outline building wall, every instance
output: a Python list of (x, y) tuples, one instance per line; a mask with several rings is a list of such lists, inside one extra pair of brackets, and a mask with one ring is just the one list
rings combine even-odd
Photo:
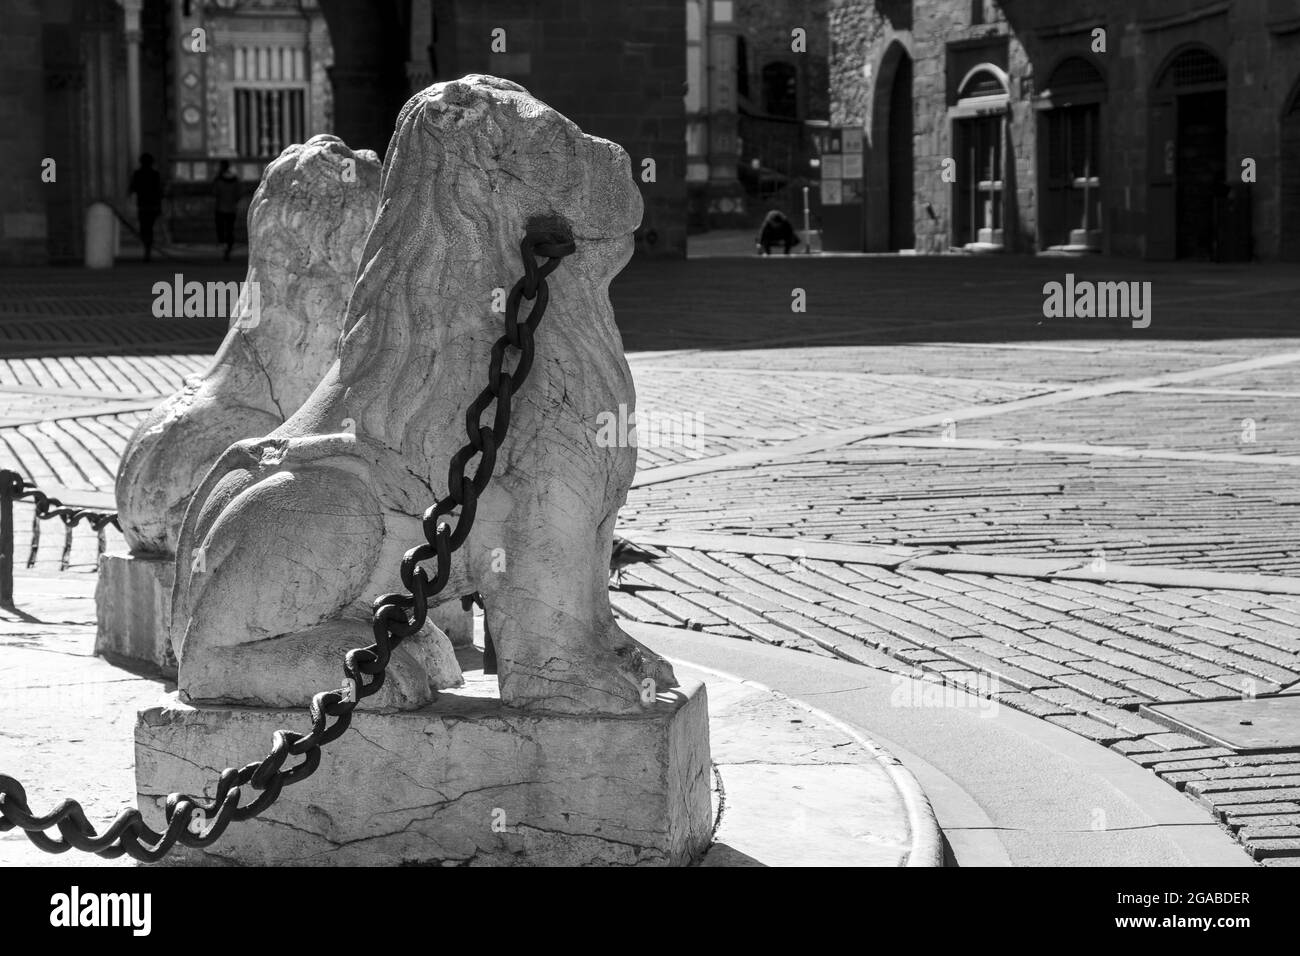
[[(325, 17), (315, 2), (292, 0), (258, 0), (229, 9), (178, 0), (168, 0), (164, 31), (167, 53), (165, 83), (158, 77), (170, 104), (164, 177), (167, 181), (166, 225), (171, 239), (182, 242), (214, 242), (211, 184), (221, 159), (228, 159), (245, 186), (235, 233), (244, 242), (245, 210), (266, 163), (292, 142), (333, 130), (333, 93), (328, 72), (333, 64), (333, 49)], [(303, 105), (301, 134), (265, 140), (268, 145), (252, 149), (241, 143), (237, 125), (236, 90), (301, 90)], [(193, 38), (195, 29), (205, 31), (205, 48), (196, 50)]]
[[(84, 208), (99, 199), (122, 203), (128, 180), (124, 45), (121, 9), (111, 0), (45, 0), (6, 0), (0, 9), (0, 138), (14, 174), (0, 181), (0, 263), (26, 263), (78, 259), (82, 254)], [(53, 181), (43, 180), (44, 160), (53, 160)]]
[[(816, 175), (809, 162), (815, 154), (808, 121), (825, 122), (829, 110), (827, 0), (684, 0), (700, 26), (700, 41), (691, 43), (699, 61), (692, 60), (692, 90), (688, 95), (688, 153), (691, 158), (690, 219), (693, 230), (754, 226), (771, 206), (791, 208), (799, 201), (800, 187)], [(789, 109), (776, 109), (765, 94), (764, 68), (778, 65), (788, 68), (795, 78), (795, 95)], [(802, 49), (795, 50), (793, 30), (803, 30)]]
[(43, 137), (32, 135), (32, 131), (44, 128), (43, 103), (42, 22), (38, 0), (10, 0), (4, 7), (4, 30), (0, 34), (0, 61), (6, 65), (0, 72), (0, 155), (5, 155), (10, 175), (0, 177), (0, 265), (29, 264), (46, 261), (46, 232), (45, 191), (51, 187), (41, 181), (42, 160), (46, 156)]
[[(409, 6), (354, 0), (246, 0), (233, 7), (179, 0), (142, 0), (141, 145), (156, 156), (166, 189), (161, 239), (183, 242), (212, 242), (210, 181), (220, 158), (231, 158), (250, 195), (267, 156), (244, 155), (232, 146), (232, 51), (238, 42), (256, 42), (259, 30), (281, 43), (304, 42), (308, 55), (308, 121), (302, 135), (336, 131), (353, 145), (384, 150), (400, 104), (413, 88), (475, 71), (516, 79), (589, 132), (613, 140), (627, 150), (647, 209), (636, 239), (639, 252), (684, 256), (686, 235), (685, 132), (686, 53), (683, 0), (646, 0), (630, 6), (601, 0), (411, 0)], [(133, 218), (125, 187), (135, 163), (127, 139), (123, 12), (116, 0), (1, 0), (5, 27), (0, 39), (0, 134), (12, 162), (25, 173), (0, 182), (0, 260), (35, 261), (80, 255), (80, 225), (86, 202), (103, 195)], [(58, 202), (40, 181), (40, 161), (53, 150), (60, 164)], [(507, 29), (507, 51), (491, 51), (492, 29)], [(51, 110), (51, 83), (63, 83), (63, 108)], [(205, 29), (207, 50), (194, 50), (191, 30)], [(653, 178), (642, 166), (653, 159)]]
[[(1096, 65), (1106, 79), (1106, 99), (1101, 108), (1103, 251), (1130, 257), (1156, 253), (1154, 218), (1162, 216), (1150, 185), (1159, 147), (1152, 116), (1153, 86), (1170, 58), (1190, 44), (1204, 45), (1227, 66), (1227, 181), (1239, 182), (1242, 158), (1256, 159), (1258, 180), (1250, 189), (1255, 257), (1275, 258), (1283, 246), (1283, 233), (1300, 227), (1283, 221), (1281, 201), (1286, 184), (1279, 121), (1300, 80), (1300, 4), (1294, 0), (1149, 0), (1140, 4), (1118, 0), (1081, 0), (1068, 4), (1010, 0), (830, 0), (831, 119), (834, 125), (862, 124), (866, 137), (869, 187), (866, 207), (868, 248), (884, 248), (886, 126), (880, 114), (900, 49), (909, 51), (914, 65), (913, 102), (914, 222), (918, 252), (944, 252), (953, 245), (953, 185), (943, 180), (943, 161), (954, 153), (952, 107), (959, 75), (979, 54), (998, 50), (1010, 80), (1007, 249), (1029, 253), (1041, 248), (1040, 126), (1046, 115), (1034, 108), (1034, 98), (1062, 58), (1078, 54)], [(1106, 28), (1106, 52), (1091, 50), (1094, 27)]]
[[(440, 37), (446, 22), (454, 24), (454, 48), (439, 59), (439, 80), (476, 72), (501, 76), (515, 81), (578, 124), (586, 132), (612, 140), (629, 152), (633, 172), (645, 200), (645, 215), (637, 236), (638, 252), (679, 256), (685, 255), (686, 220), (684, 87), (686, 79), (685, 7), (681, 0), (643, 0), (635, 4), (612, 3), (607, 0), (457, 0), (435, 5)], [(505, 30), (505, 52), (492, 52), (492, 30)], [(641, 171), (644, 159), (655, 160), (655, 182), (643, 181)]]

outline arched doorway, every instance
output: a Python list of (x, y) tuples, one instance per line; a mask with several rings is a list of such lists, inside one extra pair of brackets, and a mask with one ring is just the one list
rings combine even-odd
[(1215, 253), (1220, 231), (1215, 208), (1226, 188), (1226, 71), (1221, 60), (1208, 48), (1189, 47), (1174, 55), (1159, 74), (1153, 91), (1150, 115), (1147, 255), (1151, 258), (1211, 258)]
[(1046, 88), (1035, 97), (1034, 106), (1039, 112), (1038, 132), (1039, 176), (1039, 247), (1075, 251), (1100, 251), (1102, 247), (1102, 106), (1106, 97), (1106, 83), (1100, 71), (1088, 60), (1078, 56), (1065, 59), (1051, 72)]
[(913, 62), (904, 39), (896, 38), (889, 42), (875, 67), (872, 87), (870, 117), (865, 136), (867, 143), (863, 158), (863, 169), (865, 201), (863, 205), (865, 250), (877, 252), (916, 248), (914, 182)]
[(957, 104), (949, 111), (953, 121), (952, 140), (957, 168), (953, 207), (953, 244), (974, 251), (997, 251), (1004, 248), (1006, 209), (1006, 159), (1010, 113), (1008, 76), (994, 64), (983, 64), (972, 69), (958, 85)]
[(1280, 200), (1280, 241), (1279, 258), (1285, 261), (1300, 261), (1300, 82), (1298, 82), (1289, 100), (1280, 125), (1281, 193)]
[(890, 87), (888, 118), (888, 152), (889, 250), (894, 251), (912, 249), (915, 244), (914, 166), (913, 151), (913, 71), (911, 58), (903, 50), (898, 61)]

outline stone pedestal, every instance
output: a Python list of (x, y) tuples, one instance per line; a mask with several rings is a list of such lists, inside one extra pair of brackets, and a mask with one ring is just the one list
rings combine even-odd
[(141, 558), (128, 553), (109, 553), (100, 556), (96, 592), (97, 624), (94, 652), (112, 661), (156, 668), (168, 676), (175, 678), (177, 665), (170, 637), (171, 600), (175, 566), (173, 558)]
[[(230, 826), (209, 852), (178, 847), (172, 857), (179, 863), (342, 865), (450, 864), (495, 865), (682, 865), (698, 860), (712, 839), (711, 770), (705, 686), (695, 680), (662, 695), (640, 716), (591, 716), (532, 713), (502, 707), (493, 678), (467, 670), (465, 688), (443, 692), (438, 701), (419, 711), (378, 715), (359, 707), (350, 731), (324, 749), (316, 775), (284, 790), (278, 802), (258, 818)], [(185, 705), (172, 696), (164, 705), (140, 711), (135, 735), (138, 803), (149, 825), (161, 828), (166, 794), (177, 791), (210, 796), (220, 768), (244, 765), (266, 755), (275, 729), (307, 730), (305, 711)]]

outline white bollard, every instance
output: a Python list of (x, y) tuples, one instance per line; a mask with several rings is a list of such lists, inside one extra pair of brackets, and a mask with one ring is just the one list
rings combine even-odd
[(90, 205), (86, 212), (84, 228), (84, 263), (86, 268), (96, 269), (111, 268), (114, 263), (114, 252), (116, 244), (116, 221), (114, 213), (110, 206), (102, 202), (95, 202)]

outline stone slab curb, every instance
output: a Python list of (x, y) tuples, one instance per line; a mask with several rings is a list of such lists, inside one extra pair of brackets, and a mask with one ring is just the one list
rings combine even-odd
[[(715, 698), (722, 699), (719, 684), (737, 685), (808, 716), (819, 727), (832, 730), (860, 747), (885, 774), (901, 802), (905, 815), (908, 834), (907, 847), (897, 865), (909, 867), (939, 867), (944, 865), (944, 844), (934, 811), (915, 777), (890, 753), (846, 724), (821, 710), (760, 683), (719, 670), (672, 658), (674, 666), (694, 671), (714, 679), (710, 684)], [(720, 827), (715, 835), (721, 843), (743, 842), (743, 833), (752, 826), (771, 825), (771, 820), (757, 821), (737, 819), (736, 812), (724, 804)], [(720, 738), (715, 748), (714, 760), (721, 767), (720, 776), (729, 798), (736, 798), (734, 772), (729, 772), (727, 748)], [(793, 865), (826, 865), (826, 861), (816, 856), (816, 837), (804, 836), (807, 857)], [(703, 865), (733, 865), (725, 858), (719, 859), (713, 850)], [(846, 794), (841, 792), (834, 795), (841, 799), (865, 798), (865, 794)], [(713, 722), (716, 729), (720, 721), (715, 714)]]
[(810, 539), (699, 532), (638, 532), (620, 528), (621, 535), (640, 544), (658, 547), (745, 554), (760, 554), (868, 565), (890, 569), (914, 569), (940, 572), (1087, 581), (1146, 584), (1159, 587), (1185, 587), (1218, 590), (1239, 590), (1276, 594), (1300, 594), (1300, 578), (1280, 575), (1212, 571), (1106, 562), (1105, 570), (1093, 569), (1091, 561), (1074, 558), (1023, 558), (885, 546), (877, 547)]

